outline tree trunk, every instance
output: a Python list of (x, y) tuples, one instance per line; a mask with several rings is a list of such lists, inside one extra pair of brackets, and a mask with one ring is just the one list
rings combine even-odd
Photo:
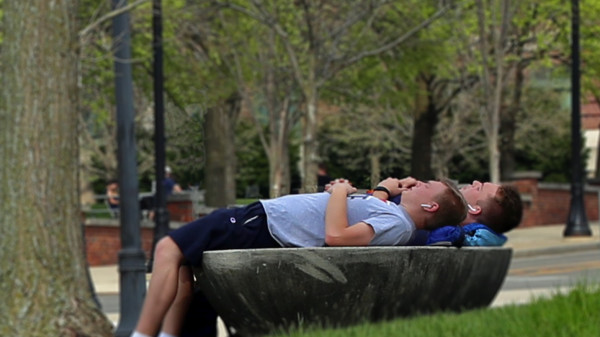
[(0, 336), (112, 336), (112, 330), (110, 323), (93, 301), (84, 254), (79, 201), (77, 119), (77, 45), (75, 12), (75, 1), (63, 0), (51, 2), (44, 0), (4, 2), (4, 39), (2, 47), (2, 94), (0, 112), (0, 162), (0, 268), (1, 272), (0, 293)]
[[(268, 154), (269, 164), (269, 198), (275, 198), (290, 193), (290, 185), (289, 146), (288, 142), (289, 130), (288, 126), (289, 112), (289, 104), (284, 103), (278, 111), (274, 111), (277, 104), (271, 104), (270, 108), (270, 136), (269, 145), (265, 147), (270, 153)], [(271, 102), (276, 102), (274, 98)], [(269, 95), (271, 98), (275, 95)]]
[(502, 180), (505, 181), (511, 180), (515, 169), (515, 146), (516, 118), (521, 106), (521, 100), (524, 82), (524, 66), (519, 64), (516, 69), (515, 74), (515, 84), (512, 103), (510, 108), (503, 111), (501, 111), (500, 132), (501, 137), (500, 146), (500, 163)]
[(490, 170), (490, 182), (498, 184), (500, 181), (500, 153), (498, 145), (499, 141), (498, 142), (499, 137), (497, 132), (489, 136), (488, 144), (488, 148), (490, 155), (489, 172)]
[(370, 167), (371, 171), (370, 178), (370, 188), (372, 188), (376, 187), (378, 183), (382, 180), (380, 175), (381, 169), (381, 154), (380, 152), (375, 150), (371, 150), (369, 155), (370, 159)]
[(424, 79), (418, 79), (420, 85), (420, 89), (417, 95), (415, 107), (416, 111), (411, 149), (411, 175), (417, 179), (422, 180), (430, 180), (434, 178), (432, 167), (432, 144), (435, 128), (438, 122), (438, 115), (432, 100), (428, 85)]
[[(499, 0), (501, 8), (500, 15), (500, 21), (499, 26), (496, 19), (497, 12), (491, 11), (494, 14), (490, 30), (498, 30), (498, 33), (492, 33), (493, 53), (495, 65), (494, 81), (493, 85), (490, 75), (488, 67), (490, 67), (487, 56), (489, 51), (486, 41), (487, 36), (486, 29), (487, 25), (485, 21), (485, 2), (480, 0), (476, 2), (479, 27), (479, 47), (482, 58), (483, 74), (484, 100), (489, 100), (492, 94), (492, 103), (487, 101), (482, 104), (485, 112), (483, 117), (484, 127), (488, 138), (489, 166), (490, 181), (494, 183), (500, 183), (500, 150), (499, 143), (500, 115), (503, 99), (502, 93), (504, 85), (504, 52), (507, 41), (507, 36), (510, 20), (510, 0)], [(494, 2), (492, 8), (496, 7)]]
[(204, 126), (205, 158), (206, 158), (205, 169), (205, 180), (206, 188), (205, 201), (207, 206), (214, 207), (225, 207), (235, 204), (236, 196), (235, 173), (236, 173), (235, 136), (234, 130), (236, 121), (240, 110), (241, 98), (235, 93), (221, 106), (208, 109), (206, 115)]
[(291, 193), (290, 192), (290, 175), (289, 156), (287, 142), (286, 144), (276, 143), (272, 143), (273, 154), (272, 158), (269, 162), (270, 166), (270, 186), (269, 197), (274, 198)]
[(318, 188), (317, 183), (318, 155), (318, 145), (316, 136), (317, 130), (317, 113), (318, 95), (317, 88), (314, 86), (308, 90), (308, 94), (306, 98), (306, 112), (303, 118), (304, 122), (303, 127), (302, 158), (303, 162), (303, 193), (312, 193), (317, 192)]

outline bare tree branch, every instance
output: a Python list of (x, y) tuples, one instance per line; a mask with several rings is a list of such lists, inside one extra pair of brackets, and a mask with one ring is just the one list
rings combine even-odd
[(401, 36), (391, 42), (384, 45), (380, 47), (367, 51), (365, 51), (347, 59), (347, 60), (340, 62), (334, 71), (330, 75), (328, 78), (324, 78), (320, 81), (325, 81), (337, 72), (345, 68), (350, 65), (355, 63), (367, 57), (372, 56), (378, 55), (397, 46), (410, 38), (418, 32), (423, 29), (430, 25), (446, 13), (451, 7), (450, 5), (446, 5), (435, 13), (430, 17)]
[(99, 25), (104, 22), (113, 18), (125, 12), (129, 11), (138, 6), (150, 0), (138, 0), (134, 2), (118, 9), (110, 12), (99, 18), (99, 19), (87, 26), (78, 33), (78, 35), (80, 38), (84, 37)]

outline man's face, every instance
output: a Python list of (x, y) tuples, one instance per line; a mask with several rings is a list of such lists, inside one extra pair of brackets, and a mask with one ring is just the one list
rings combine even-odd
[(481, 201), (486, 200), (491, 197), (495, 196), (496, 192), (497, 192), (500, 185), (487, 182), (486, 183), (482, 183), (476, 180), (470, 185), (464, 186), (460, 190), (468, 204), (473, 205), (473, 206), (477, 205), (477, 201)]
[(427, 182), (417, 181), (417, 183), (407, 191), (403, 192), (403, 197), (407, 194), (413, 194), (413, 196), (417, 201), (419, 203), (427, 203), (433, 201), (437, 195), (443, 192), (447, 189), (447, 186), (441, 182), (437, 181), (429, 181)]

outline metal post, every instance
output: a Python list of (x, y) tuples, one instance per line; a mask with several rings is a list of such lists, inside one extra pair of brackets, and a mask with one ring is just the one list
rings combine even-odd
[(155, 116), (155, 161), (156, 183), (156, 191), (154, 208), (155, 212), (155, 220), (154, 237), (151, 256), (147, 268), (148, 272), (152, 272), (153, 256), (157, 242), (166, 235), (169, 229), (169, 213), (166, 207), (166, 201), (165, 188), (163, 183), (165, 175), (165, 147), (164, 124), (164, 107), (163, 90), (164, 86), (163, 69), (162, 25), (162, 19), (161, 0), (153, 0), (153, 46), (154, 62), (153, 66), (154, 84)]
[[(140, 213), (138, 197), (138, 186), (134, 124), (133, 94), (132, 77), (130, 61), (131, 54), (128, 11), (114, 17), (113, 24), (116, 104), (117, 110), (117, 123), (119, 184), (120, 196), (121, 249), (119, 253), (120, 295), (120, 320), (114, 336), (128, 337), (135, 328), (141, 309), (146, 290), (145, 269), (145, 256), (141, 248), (140, 227)], [(117, 10), (127, 5), (127, 0), (113, 0), (113, 8)]]
[(583, 192), (583, 181), (584, 177), (581, 156), (581, 139), (580, 82), (580, 56), (579, 33), (579, 0), (571, 0), (572, 12), (572, 43), (571, 47), (572, 55), (571, 87), (572, 115), (572, 122), (571, 137), (572, 145), (571, 149), (572, 155), (572, 173), (570, 210), (566, 228), (563, 234), (565, 236), (591, 236), (591, 231), (589, 227), (584, 205)]

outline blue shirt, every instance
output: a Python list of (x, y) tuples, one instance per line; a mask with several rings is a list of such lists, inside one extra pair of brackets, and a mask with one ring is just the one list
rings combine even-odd
[(163, 182), (163, 185), (165, 189), (165, 196), (168, 196), (172, 194), (174, 186), (176, 185), (176, 183), (173, 178), (167, 177), (166, 177)]
[[(325, 245), (325, 212), (331, 194), (324, 192), (319, 193), (289, 195), (273, 199), (261, 200), (267, 216), (267, 223), (271, 234), (276, 241), (284, 247), (319, 247)], [(373, 228), (375, 235), (369, 244), (375, 246), (383, 246), (404, 245), (411, 239), (415, 229), (415, 224), (403, 207), (388, 201), (383, 201), (373, 196), (362, 194), (354, 194), (347, 197), (348, 222), (351, 226), (360, 222), (365, 222)]]

